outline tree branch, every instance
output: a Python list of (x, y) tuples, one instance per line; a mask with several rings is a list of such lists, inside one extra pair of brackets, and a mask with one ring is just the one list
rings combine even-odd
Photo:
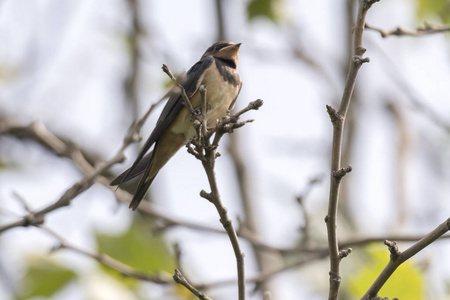
[(13, 124), (5, 120), (1, 120), (0, 125), (0, 135), (11, 135), (20, 137), (21, 135), (30, 136), (36, 141), (45, 147), (55, 152), (55, 154), (71, 159), (86, 176), (77, 182), (71, 187), (65, 191), (63, 195), (55, 202), (35, 212), (30, 212), (19, 220), (5, 225), (0, 226), (0, 233), (6, 230), (17, 227), (24, 227), (32, 225), (39, 225), (43, 223), (46, 214), (59, 208), (70, 205), (71, 201), (79, 195), (88, 189), (100, 178), (105, 178), (100, 176), (113, 165), (124, 160), (124, 150), (131, 144), (140, 139), (139, 132), (151, 112), (167, 95), (166, 94), (157, 102), (152, 105), (144, 116), (138, 121), (133, 123), (130, 127), (124, 139), (121, 147), (111, 159), (103, 162), (97, 163), (95, 167), (88, 162), (84, 156), (82, 151), (72, 143), (63, 141), (56, 136), (50, 131), (40, 122), (33, 122), (29, 125), (24, 126)]
[(343, 94), (338, 111), (329, 106), (327, 108), (333, 127), (333, 135), (331, 165), (330, 187), (328, 211), (327, 215), (325, 219), (327, 228), (329, 252), (330, 254), (330, 279), (329, 300), (334, 300), (338, 298), (341, 279), (340, 276), (340, 262), (343, 254), (339, 251), (337, 235), (337, 218), (338, 206), (340, 183), (343, 176), (352, 169), (342, 169), (344, 172), (341, 171), (342, 143), (345, 120), (351, 100), (358, 72), (362, 64), (370, 60), (362, 57), (366, 50), (363, 48), (363, 35), (365, 20), (368, 10), (372, 4), (380, 0), (359, 0), (359, 6), (355, 29), (353, 56), (350, 65)]
[(203, 300), (213, 300), (201, 292), (199, 291), (191, 284), (189, 282), (178, 269), (175, 269), (175, 273), (173, 277), (174, 281), (181, 285), (182, 285), (188, 289), (189, 291), (200, 299)]
[(220, 140), (225, 133), (231, 133), (235, 129), (241, 127), (252, 120), (238, 122), (241, 115), (250, 110), (256, 110), (263, 105), (262, 100), (257, 100), (250, 103), (247, 107), (232, 115), (228, 113), (216, 126), (214, 139), (211, 144), (210, 138), (214, 132), (208, 131), (206, 127), (207, 95), (206, 89), (203, 85), (200, 89), (202, 100), (202, 112), (201, 116), (193, 115), (194, 119), (193, 125), (197, 132), (197, 137), (191, 140), (187, 146), (188, 152), (192, 154), (201, 161), (208, 179), (211, 191), (210, 193), (203, 190), (200, 192), (200, 196), (213, 203), (220, 217), (220, 221), (225, 229), (231, 242), (236, 259), (237, 264), (239, 300), (245, 300), (245, 279), (244, 254), (241, 249), (236, 231), (232, 222), (228, 215), (227, 209), (223, 204), (220, 195), (214, 170), (215, 160), (220, 154), (216, 151)]
[(413, 256), (433, 242), (450, 230), (450, 218), (449, 218), (435, 229), (416, 243), (403, 252), (398, 250), (397, 243), (386, 240), (385, 243), (388, 246), (391, 253), (390, 260), (379, 276), (361, 299), (362, 300), (369, 300), (377, 296), (377, 294), (382, 287), (385, 283), (399, 266), (404, 262)]
[(384, 30), (368, 24), (365, 24), (365, 28), (376, 31), (376, 32), (380, 33), (381, 37), (385, 38), (391, 36), (409, 36), (418, 37), (425, 36), (438, 33), (446, 32), (450, 31), (450, 25), (445, 25), (441, 26), (429, 24), (426, 24), (422, 27), (420, 27), (415, 30), (410, 30), (399, 27), (393, 30)]
[(123, 154), (119, 153), (111, 159), (101, 164), (96, 168), (89, 172), (84, 178), (77, 182), (71, 187), (67, 190), (64, 193), (58, 200), (51, 204), (39, 210), (34, 212), (30, 212), (20, 220), (6, 225), (0, 226), (0, 233), (6, 230), (16, 227), (24, 227), (32, 225), (38, 225), (43, 223), (45, 218), (46, 214), (55, 210), (62, 207), (70, 205), (71, 201), (79, 195), (91, 187), (94, 183), (96, 178), (103, 172), (108, 169), (114, 164), (122, 160)]
[(188, 96), (183, 86), (182, 87), (182, 83), (185, 77), (185, 73), (181, 75), (176, 78), (170, 70), (166, 64), (163, 64), (162, 69), (164, 73), (166, 73), (173, 82), (176, 87), (180, 90), (183, 100), (186, 106), (189, 108), (191, 115), (196, 115), (196, 113)]

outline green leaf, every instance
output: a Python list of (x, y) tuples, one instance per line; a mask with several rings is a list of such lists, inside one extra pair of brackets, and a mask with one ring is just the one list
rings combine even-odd
[[(419, 300), (424, 299), (424, 277), (422, 271), (410, 260), (402, 264), (394, 273), (379, 292), (379, 296), (393, 298), (413, 300)], [(345, 286), (352, 296), (359, 299), (367, 290), (379, 275), (389, 261), (389, 252), (385, 247), (375, 246), (366, 246), (366, 253), (369, 258), (361, 262), (357, 270), (351, 273), (354, 275), (348, 280)]]
[(252, 0), (247, 7), (247, 14), (250, 21), (258, 17), (263, 17), (268, 19), (276, 23), (281, 20), (281, 15), (278, 8), (282, 5), (282, 0)]
[[(122, 234), (114, 235), (96, 233), (96, 237), (98, 248), (98, 252), (106, 254), (123, 263), (139, 271), (153, 273), (164, 271), (172, 274), (176, 265), (175, 260), (162, 237), (152, 234), (149, 224), (140, 218), (135, 218), (129, 229)], [(118, 272), (110, 270), (110, 274), (118, 274)]]
[(448, 24), (450, 21), (450, 1), (446, 0), (417, 0), (417, 17), (422, 21), (429, 19), (431, 17), (437, 17), (444, 23)]
[(23, 279), (24, 285), (22, 299), (27, 299), (31, 297), (49, 297), (60, 290), (71, 281), (76, 278), (76, 274), (71, 270), (49, 257), (43, 256), (34, 256), (28, 259), (27, 268)]

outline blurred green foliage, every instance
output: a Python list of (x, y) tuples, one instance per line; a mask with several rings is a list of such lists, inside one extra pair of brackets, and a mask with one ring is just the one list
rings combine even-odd
[(282, 0), (253, 0), (248, 3), (247, 9), (247, 14), (248, 20), (252, 21), (254, 19), (258, 17), (263, 17), (268, 19), (274, 22), (280, 21), (282, 17), (280, 11), (280, 7), (283, 5)]
[[(176, 266), (176, 262), (174, 257), (169, 250), (162, 236), (158, 236), (152, 233), (148, 222), (136, 216), (127, 231), (118, 235), (113, 235), (100, 233), (96, 233), (96, 239), (98, 247), (98, 253), (104, 253), (140, 272), (154, 273), (161, 272), (167, 272), (172, 274)], [(104, 267), (109, 274), (123, 278), (117, 271)], [(137, 280), (131, 279), (126, 281), (133, 285)]]
[(437, 16), (441, 21), (442, 23), (446, 24), (450, 23), (450, 0), (417, 0), (417, 17), (422, 21), (427, 19), (433, 16)]
[(69, 269), (50, 257), (42, 255), (43, 256), (33, 256), (27, 259), (25, 275), (23, 279), (23, 290), (17, 299), (21, 300), (24, 299), (29, 299), (35, 297), (50, 297), (60, 290), (77, 277), (76, 273)]

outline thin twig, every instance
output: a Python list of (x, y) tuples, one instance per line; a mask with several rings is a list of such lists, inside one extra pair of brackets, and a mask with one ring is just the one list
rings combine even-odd
[(192, 293), (200, 299), (203, 300), (213, 300), (207, 296), (203, 293), (199, 291), (191, 284), (189, 282), (178, 269), (175, 269), (175, 273), (173, 276), (174, 281), (181, 285), (182, 285), (185, 287)]
[(180, 90), (183, 99), (185, 104), (189, 109), (189, 110), (192, 116), (196, 114), (191, 102), (184, 88), (181, 84), (184, 78), (184, 75), (178, 76), (178, 78), (175, 77), (166, 64), (163, 64), (162, 69), (169, 77), (173, 82)]
[(390, 260), (379, 276), (361, 299), (362, 300), (369, 300), (377, 296), (378, 292), (393, 273), (401, 264), (413, 256), (443, 235), (450, 230), (450, 218), (449, 218), (435, 229), (416, 243), (403, 252), (399, 251), (396, 243), (386, 240), (385, 243), (388, 246), (391, 253)]
[(446, 32), (450, 31), (450, 25), (445, 25), (441, 26), (429, 24), (426, 24), (422, 27), (420, 27), (415, 30), (410, 30), (399, 27), (393, 30), (384, 30), (368, 24), (365, 24), (365, 28), (376, 31), (380, 33), (381, 37), (385, 38), (391, 36), (407, 36), (420, 37), (438, 33)]
[(340, 276), (340, 262), (342, 258), (342, 254), (339, 249), (337, 234), (337, 220), (339, 193), (341, 178), (352, 169), (348, 168), (342, 168), (341, 165), (343, 132), (345, 120), (351, 100), (358, 72), (362, 64), (370, 60), (362, 57), (366, 50), (363, 47), (363, 34), (366, 15), (372, 4), (380, 0), (360, 0), (354, 34), (353, 56), (350, 65), (343, 94), (338, 111), (329, 106), (327, 108), (333, 127), (333, 135), (331, 165), (329, 202), (328, 207), (328, 212), (325, 220), (327, 228), (329, 252), (330, 252), (330, 270), (329, 274), (330, 278), (329, 300), (334, 300), (338, 298), (341, 279)]
[[(289, 262), (284, 265), (250, 276), (246, 276), (246, 283), (254, 283), (258, 284), (268, 280), (281, 273), (286, 271), (296, 269), (307, 264), (315, 262), (318, 260), (328, 257), (329, 251), (327, 247), (309, 247), (311, 248), (297, 249), (298, 252), (303, 251), (304, 255), (297, 259)], [(344, 248), (351, 246), (351, 247), (362, 246), (375, 242), (383, 242), (384, 239), (380, 237), (374, 237), (370, 238), (359, 238), (340, 243), (340, 247)], [(199, 283), (195, 285), (198, 289), (210, 289), (212, 288), (236, 284), (236, 279), (228, 279), (203, 284)], [(389, 239), (395, 239), (404, 242), (413, 242), (418, 240), (422, 237), (414, 236), (409, 237), (397, 236), (390, 236)], [(444, 235), (439, 238), (439, 240), (446, 238), (450, 238), (450, 235)], [(265, 250), (269, 250), (268, 248), (264, 248)], [(273, 251), (277, 251), (275, 247)]]
[(307, 211), (305, 203), (305, 199), (308, 197), (314, 186), (315, 186), (322, 181), (322, 176), (317, 176), (310, 179), (307, 185), (301, 193), (297, 196), (296, 195), (296, 199), (301, 209), (301, 213), (303, 214), (304, 224), (301, 228), (302, 236), (302, 244), (307, 246), (308, 245), (309, 245), (311, 241), (310, 236), (310, 222), (309, 215)]
[(85, 191), (91, 187), (94, 183), (96, 178), (103, 172), (108, 169), (114, 164), (122, 160), (120, 153), (110, 160), (102, 164), (96, 168), (88, 175), (73, 185), (67, 190), (63, 194), (58, 200), (51, 204), (41, 209), (34, 212), (30, 212), (20, 220), (14, 222), (0, 227), (0, 233), (6, 230), (16, 227), (26, 227), (32, 225), (38, 225), (43, 223), (45, 218), (46, 214), (62, 207), (70, 205), (72, 200)]
[(75, 164), (86, 176), (78, 181), (63, 193), (58, 200), (48, 206), (34, 212), (30, 212), (21, 219), (12, 223), (0, 226), (0, 233), (11, 228), (43, 224), (46, 214), (62, 207), (70, 205), (71, 201), (79, 195), (91, 187), (100, 176), (113, 165), (124, 160), (124, 151), (130, 144), (139, 140), (139, 132), (149, 115), (156, 105), (164, 99), (164, 96), (161, 100), (153, 104), (147, 112), (138, 122), (134, 122), (130, 127), (123, 141), (122, 145), (112, 158), (103, 162), (97, 163), (95, 167), (88, 162), (84, 156), (82, 151), (72, 143), (66, 143), (60, 139), (50, 131), (40, 122), (33, 122), (25, 126), (11, 124), (4, 120), (0, 124), (0, 135), (19, 135), (24, 132), (49, 149), (52, 149), (57, 155), (70, 158)]
[[(302, 257), (296, 260), (289, 262), (282, 266), (279, 266), (270, 270), (267, 270), (262, 272), (246, 278), (246, 283), (252, 283), (259, 284), (268, 280), (276, 276), (285, 271), (295, 269), (299, 267), (316, 261), (320, 259), (326, 258), (328, 255), (328, 249), (323, 248), (323, 251), (311, 253), (310, 255)], [(198, 284), (195, 286), (199, 289), (210, 289), (210, 288), (223, 286), (235, 284), (237, 279), (229, 279), (227, 280), (222, 280), (205, 284)]]

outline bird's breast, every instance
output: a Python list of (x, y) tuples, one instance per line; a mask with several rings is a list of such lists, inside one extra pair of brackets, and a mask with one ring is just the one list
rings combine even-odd
[[(207, 100), (208, 104), (206, 117), (208, 127), (214, 127), (219, 119), (219, 122), (221, 119), (231, 107), (239, 92), (240, 88), (240, 80), (236, 69), (224, 68), (219, 69), (214, 65), (207, 69), (202, 77), (201, 84), (205, 86), (207, 90)], [(184, 107), (177, 117), (178, 120), (173, 128), (174, 133), (183, 134), (187, 141), (195, 136), (195, 131), (190, 120), (190, 111)], [(194, 108), (201, 106), (201, 93), (197, 90), (190, 100)], [(235, 81), (228, 81), (223, 78), (234, 76)], [(228, 72), (224, 75), (222, 72)]]
[[(216, 121), (221, 119), (231, 107), (239, 92), (240, 88), (240, 80), (236, 69), (228, 68), (221, 68), (213, 67), (208, 69), (203, 78), (202, 84), (207, 88), (207, 103), (208, 101), (207, 120), (208, 126), (215, 125)], [(199, 102), (196, 106), (201, 104), (201, 97), (199, 91), (195, 95)], [(229, 78), (232, 77), (236, 79), (232, 81), (225, 80), (225, 78)]]

